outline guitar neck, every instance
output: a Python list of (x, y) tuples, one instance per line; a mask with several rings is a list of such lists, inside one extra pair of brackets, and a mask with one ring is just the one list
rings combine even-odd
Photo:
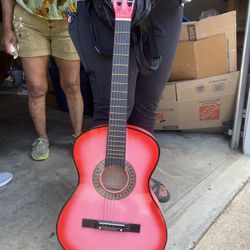
[(123, 167), (125, 166), (126, 144), (126, 135), (127, 113), (128, 80), (129, 62), (130, 41), (131, 19), (116, 19), (115, 26), (112, 69), (111, 88), (110, 110), (109, 119), (108, 136), (106, 158), (106, 166), (117, 165)]

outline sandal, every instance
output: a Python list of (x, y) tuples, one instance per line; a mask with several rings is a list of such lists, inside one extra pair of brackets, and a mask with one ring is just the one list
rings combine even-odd
[[(164, 185), (160, 182), (152, 178), (150, 180), (154, 182), (154, 183), (151, 187), (152, 190), (156, 196), (158, 198), (159, 202), (163, 203), (168, 201), (170, 198), (170, 194), (166, 188), (165, 185)], [(163, 188), (167, 191), (167, 195), (163, 196), (160, 196), (160, 189), (161, 187), (165, 187)]]

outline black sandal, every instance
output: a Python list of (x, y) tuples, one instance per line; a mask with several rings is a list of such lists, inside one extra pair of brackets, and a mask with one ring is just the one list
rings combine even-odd
[[(151, 179), (154, 183), (151, 187), (152, 190), (155, 194), (159, 201), (159, 202), (163, 203), (167, 202), (170, 198), (170, 194), (165, 186), (165, 185), (158, 181), (152, 178)], [(160, 196), (160, 189), (162, 185), (166, 190), (167, 191), (167, 195), (163, 196)]]

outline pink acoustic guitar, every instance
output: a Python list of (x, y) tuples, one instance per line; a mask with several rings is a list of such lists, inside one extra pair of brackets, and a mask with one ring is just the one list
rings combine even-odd
[(109, 122), (108, 126), (104, 126), (93, 129), (81, 135), (77, 140), (74, 147), (74, 159), (79, 175), (79, 184), (74, 194), (66, 204), (60, 214), (57, 226), (57, 232), (59, 240), (64, 249), (69, 250), (163, 250), (167, 241), (167, 234), (166, 225), (157, 199), (149, 189), (149, 179), (158, 161), (159, 155), (159, 147), (152, 135), (138, 127), (127, 126), (128, 65), (129, 61), (131, 18), (134, 4), (134, 0), (114, 0), (113, 4), (115, 12), (115, 28), (113, 57), (110, 109)]

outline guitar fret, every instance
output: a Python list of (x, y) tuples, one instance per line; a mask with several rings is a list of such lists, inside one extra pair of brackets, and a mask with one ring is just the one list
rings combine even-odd
[(114, 33), (119, 34), (129, 34), (131, 32), (123, 31), (117, 31)]
[[(112, 133), (113, 132), (126, 133), (126, 129), (125, 131), (116, 129), (112, 129)], [(116, 125), (112, 125), (110, 126), (114, 126)]]
[(112, 118), (111, 116), (111, 120), (114, 121), (123, 121), (127, 119)]
[(114, 73), (111, 75), (115, 76), (113, 75), (122, 76), (127, 76), (129, 74), (124, 74)]
[(126, 133), (116, 133), (115, 136), (112, 132), (110, 135), (110, 137), (114, 137), (114, 139), (117, 138), (122, 138), (126, 137)]
[(125, 82), (112, 82), (113, 84), (120, 85), (127, 85), (127, 83)]
[(120, 138), (125, 138), (127, 136), (123, 135), (109, 135), (109, 137)]
[[(115, 147), (117, 148), (121, 148), (121, 150), (123, 150), (124, 152), (125, 145), (121, 146), (117, 145)], [(108, 150), (110, 151), (115, 150), (114, 148), (113, 150), (114, 146), (113, 145), (109, 145), (109, 147), (110, 147), (113, 148)], [(118, 150), (120, 149), (117, 149), (117, 151)]]
[[(115, 150), (117, 149), (113, 149), (108, 152), (111, 152), (116, 153), (116, 154), (120, 155), (124, 155), (124, 150), (120, 149)], [(111, 153), (111, 154), (112, 154), (113, 153)]]
[(129, 44), (127, 43), (115, 43), (116, 45), (123, 46), (129, 46)]
[(123, 144), (119, 144), (117, 145), (113, 144), (109, 144), (109, 150), (116, 148), (120, 148), (121, 150), (125, 150), (126, 146), (126, 145), (125, 141)]
[[(125, 134), (126, 131), (123, 132), (120, 130), (121, 131), (117, 130), (113, 130), (113, 128), (111, 132), (110, 130), (110, 134), (115, 135), (115, 134), (119, 135), (123, 135), (126, 136), (126, 132)], [(114, 125), (115, 125), (115, 124), (114, 123)]]
[[(119, 132), (127, 133), (125, 132), (127, 131), (116, 130), (118, 129), (112, 129), (112, 131)], [(116, 127), (116, 125), (109, 124), (109, 126), (112, 126)]]
[(113, 93), (127, 93), (129, 91), (122, 91), (116, 90), (112, 90)]
[(124, 56), (125, 57), (120, 58), (116, 57), (115, 59), (114, 57), (113, 64), (117, 63), (117, 64), (121, 63), (119, 64), (128, 64), (128, 58)]
[(114, 106), (111, 107), (116, 108), (123, 108), (127, 109), (127, 106), (126, 106), (112, 105)]
[(130, 55), (128, 54), (113, 54), (116, 56), (124, 56), (128, 57)]
[(123, 113), (119, 112), (111, 112), (113, 111), (109, 112), (112, 114), (125, 115), (126, 115), (126, 112)]
[[(124, 135), (124, 137), (122, 136), (110, 136), (109, 139), (110, 141), (120, 139), (121, 140), (126, 139)], [(115, 148), (115, 145), (112, 146)], [(125, 141), (124, 144), (122, 145), (125, 145)], [(111, 137), (112, 137), (112, 138), (111, 139)], [(113, 139), (113, 137), (114, 137), (114, 138)]]
[[(130, 18), (124, 18), (118, 17), (120, 18), (115, 18), (115, 19), (117, 23), (120, 22), (129, 22), (130, 24), (131, 20)], [(129, 1), (128, 0), (128, 2), (129, 2)]]
[[(119, 157), (113, 156), (109, 156), (106, 158), (117, 159), (123, 160), (125, 158), (123, 157)], [(123, 154), (123, 156), (124, 156), (124, 155)]]
[(111, 140), (110, 138), (110, 142), (114, 142), (118, 143), (116, 142), (121, 143), (126, 143), (124, 141), (116, 140)]
[(113, 64), (113, 66), (119, 66), (124, 67), (128, 67), (128, 65), (126, 64)]
[[(115, 126), (119, 125), (114, 121), (111, 123)], [(121, 121), (123, 121), (123, 122), (127, 120), (125, 119)], [(116, 121), (118, 122), (117, 119)], [(110, 132), (111, 134), (111, 131)]]
[(122, 100), (120, 101), (124, 100), (122, 101), (127, 101), (127, 99), (121, 98), (111, 98), (111, 100)]
[(113, 140), (120, 139), (126, 139), (126, 135), (117, 136), (119, 135), (115, 136), (116, 135), (110, 135), (109, 138), (112, 142), (112, 138)]
[[(108, 158), (111, 157), (112, 158), (113, 157), (117, 159), (119, 156), (125, 156), (124, 152), (123, 154), (119, 153), (121, 154), (117, 153), (113, 154), (115, 153), (112, 154), (108, 154)], [(117, 158), (117, 156), (118, 156), (118, 157)]]

